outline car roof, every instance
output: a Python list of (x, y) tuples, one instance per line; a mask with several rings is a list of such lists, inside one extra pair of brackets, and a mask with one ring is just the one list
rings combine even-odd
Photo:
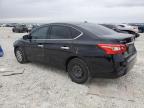
[[(55, 22), (57, 23), (53, 23), (43, 24), (46, 25), (50, 25), (48, 24), (55, 25), (61, 25), (74, 26), (80, 27), (80, 25), (81, 25), (85, 24), (83, 25), (90, 24), (96, 24), (94, 23), (82, 22)], [(98, 25), (97, 23), (96, 25)]]

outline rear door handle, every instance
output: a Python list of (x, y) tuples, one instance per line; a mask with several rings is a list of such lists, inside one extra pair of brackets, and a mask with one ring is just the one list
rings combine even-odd
[(64, 46), (59, 48), (62, 48), (60, 49), (68, 50), (71, 48)]
[(38, 47), (43, 48), (45, 46), (43, 45), (37, 45)]

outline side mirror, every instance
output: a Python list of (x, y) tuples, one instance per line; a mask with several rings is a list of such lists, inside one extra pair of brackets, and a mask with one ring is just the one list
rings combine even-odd
[(31, 39), (31, 35), (24, 35), (23, 38), (24, 40)]

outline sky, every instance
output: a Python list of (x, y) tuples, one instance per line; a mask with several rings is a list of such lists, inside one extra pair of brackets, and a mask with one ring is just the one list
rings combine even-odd
[(71, 21), (75, 22), (84, 21), (100, 23), (143, 23), (144, 21), (144, 0), (0, 0), (0, 22), (36, 22), (40, 23), (55, 22), (66, 22)]

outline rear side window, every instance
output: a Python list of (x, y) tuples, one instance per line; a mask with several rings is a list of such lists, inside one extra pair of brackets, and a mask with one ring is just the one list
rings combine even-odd
[(48, 27), (46, 26), (47, 27), (42, 27), (37, 29), (33, 32), (31, 33), (32, 39), (47, 39), (48, 33)]
[(73, 28), (71, 28), (72, 38), (75, 38), (81, 34), (81, 32)]
[(103, 26), (95, 24), (89, 23), (83, 23), (85, 24), (81, 24), (80, 26), (85, 29), (94, 34), (98, 36), (111, 35), (118, 33), (113, 30)]
[(51, 30), (50, 35), (51, 39), (70, 39), (71, 37), (71, 35), (70, 28), (65, 26), (53, 25), (51, 28)]

